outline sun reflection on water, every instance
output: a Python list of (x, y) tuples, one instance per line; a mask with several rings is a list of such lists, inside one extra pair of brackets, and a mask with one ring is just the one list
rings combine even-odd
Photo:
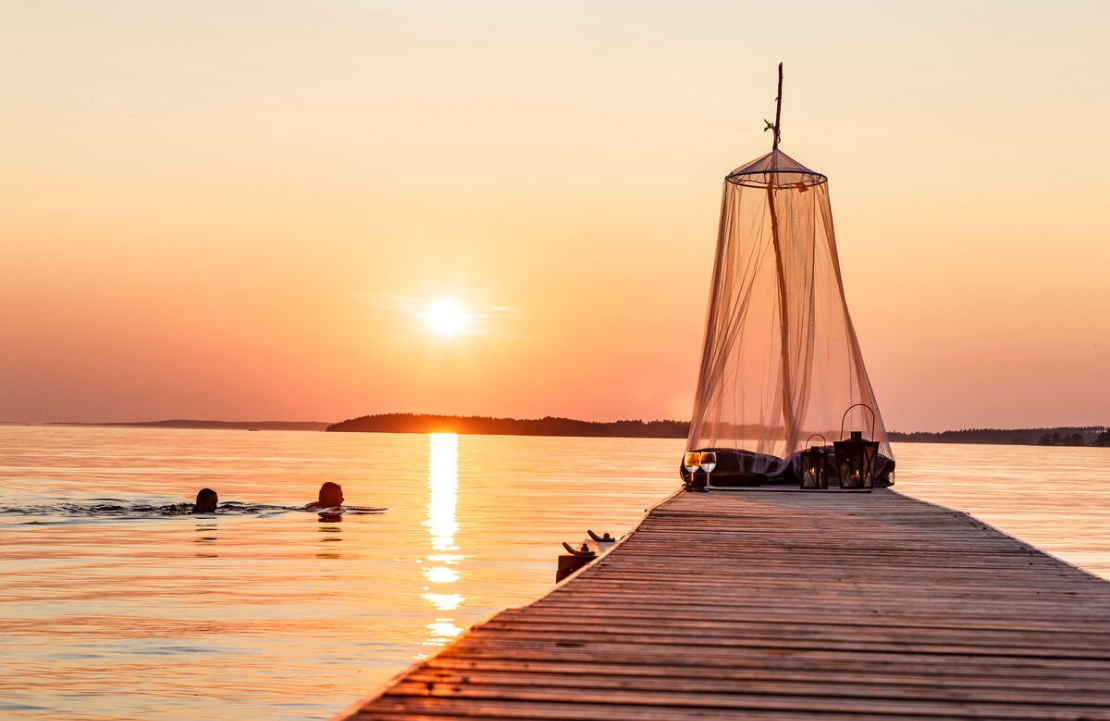
[(425, 576), (430, 583), (450, 583), (459, 580), (459, 573), (453, 569), (442, 567), (425, 568)]
[(435, 622), (427, 625), (430, 632), (430, 636), (429, 641), (436, 645), (442, 645), (458, 636), (463, 630), (455, 625), (452, 618), (437, 618)]
[[(460, 593), (451, 593), (444, 585), (459, 582), (461, 575), (455, 566), (464, 558), (455, 543), (455, 535), (458, 529), (456, 513), (458, 486), (458, 436), (454, 434), (430, 434), (428, 519), (422, 524), (428, 528), (433, 552), (426, 557), (427, 565), (424, 569), (424, 577), (428, 583), (437, 585), (434, 593), (426, 585), (422, 596), (437, 612), (454, 611), (466, 600)], [(427, 624), (428, 635), (424, 646), (443, 646), (459, 635), (463, 630), (454, 624), (454, 618), (436, 616), (432, 623)]]
[(457, 434), (430, 434), (429, 477), (430, 496), (428, 518), (423, 524), (429, 528), (433, 547), (437, 551), (453, 551), (458, 549), (454, 544), (454, 536), (457, 530), (456, 516), (458, 463)]
[(456, 610), (461, 604), (464, 599), (460, 594), (442, 594), (426, 593), (421, 596), (430, 603), (435, 609), (443, 611), (449, 611)]

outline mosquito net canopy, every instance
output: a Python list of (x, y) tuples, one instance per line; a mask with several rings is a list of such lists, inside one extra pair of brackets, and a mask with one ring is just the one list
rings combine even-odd
[(811, 446), (828, 446), (857, 429), (879, 445), (875, 476), (881, 484), (893, 468), (893, 457), (846, 303), (833, 228), (827, 180), (777, 149), (731, 172), (725, 179), (720, 221), (702, 357), (687, 451), (714, 450), (735, 458), (718, 460), (718, 473), (736, 471), (750, 478), (773, 480), (797, 473), (798, 453)]

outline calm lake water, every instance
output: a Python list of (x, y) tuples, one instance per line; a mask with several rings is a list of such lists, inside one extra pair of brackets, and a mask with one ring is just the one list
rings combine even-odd
[[(561, 540), (580, 541), (587, 528), (622, 536), (655, 503), (676, 489), (681, 440), (585, 439), (0, 426), (0, 716), (7, 718), (140, 719), (327, 718), (494, 612), (531, 601), (552, 587)], [(1110, 580), (1110, 449), (897, 444), (897, 491), (967, 512), (1076, 565)], [(367, 509), (335, 520), (301, 510), (325, 479), (342, 483), (347, 503)], [(204, 485), (219, 491), (221, 506), (216, 515), (196, 517), (181, 512)]]

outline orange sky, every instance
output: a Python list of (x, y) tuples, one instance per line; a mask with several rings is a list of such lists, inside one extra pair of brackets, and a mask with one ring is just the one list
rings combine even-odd
[[(888, 429), (902, 430), (1110, 423), (1110, 202), (1109, 6), (1101, 2), (559, 3), (292, 1), (265, 2), (48, 1), (0, 4), (0, 421), (116, 421), (172, 418), (338, 420), (368, 413), (400, 411), (591, 419), (690, 417), (724, 174), (770, 149), (761, 121), (774, 113), (775, 64), (786, 62), (782, 149), (828, 177), (849, 304)], [(430, 333), (419, 314), (439, 299), (452, 299), (477, 316), (467, 333), (446, 337)]]

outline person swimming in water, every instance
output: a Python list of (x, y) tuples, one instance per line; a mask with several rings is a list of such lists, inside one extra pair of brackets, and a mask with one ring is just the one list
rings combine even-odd
[(215, 513), (218, 501), (218, 497), (216, 492), (209, 488), (203, 488), (197, 493), (193, 514), (208, 514)]
[(337, 508), (342, 506), (344, 498), (341, 486), (333, 482), (324, 482), (320, 489), (318, 496), (318, 501), (310, 503), (305, 506), (305, 510), (312, 510), (332, 508)]

